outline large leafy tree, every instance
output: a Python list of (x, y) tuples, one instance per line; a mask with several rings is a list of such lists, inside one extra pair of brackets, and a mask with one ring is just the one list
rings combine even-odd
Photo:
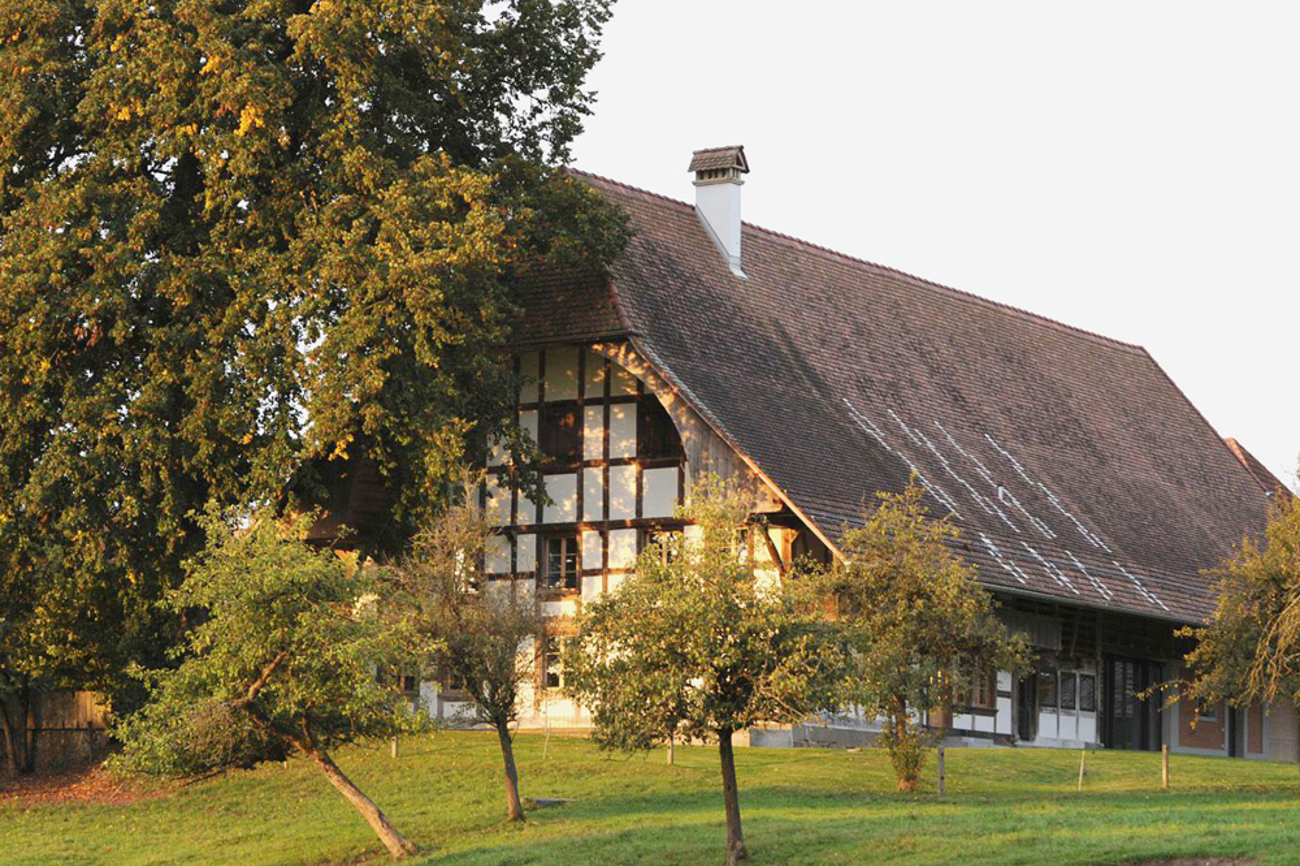
[(210, 543), (190, 565), (186, 579), (167, 599), (171, 608), (201, 617), (203, 622), (189, 633), (184, 660), (178, 668), (149, 672), (151, 702), (121, 725), (126, 765), (145, 772), (181, 776), (221, 770), (297, 753), (311, 760), (339, 792), (359, 811), (395, 858), (416, 851), (375, 804), (341, 770), (330, 753), (348, 742), (394, 735), (415, 726), (416, 718), (393, 677), (375, 674), (401, 670), (409, 659), (412, 637), (401, 621), (381, 614), (384, 599), (353, 556), (345, 557), (304, 545), (305, 519), (279, 520), (263, 513), (238, 530), (210, 510), (205, 521)]
[(19, 690), (58, 681), (116, 689), (126, 660), (160, 661), (175, 619), (154, 604), (203, 540), (192, 514), (207, 502), (276, 502), (289, 490), (320, 494), (323, 464), (361, 453), (376, 461), (392, 493), (393, 520), (375, 542), (395, 548), (442, 495), (451, 472), (495, 432), (522, 448), (507, 424), (511, 374), (497, 353), (511, 322), (511, 285), (535, 267), (602, 267), (622, 240), (621, 224), (583, 186), (544, 166), (562, 161), (592, 101), (584, 83), (611, 0), (157, 0), (34, 0), (0, 5), (0, 496), (0, 616), (5, 619), (0, 679)]
[(698, 537), (650, 545), (638, 561), (636, 572), (605, 597), (586, 606), (579, 622), (579, 633), (566, 655), (566, 689), (592, 711), (594, 740), (605, 749), (645, 750), (676, 735), (718, 743), (726, 817), (728, 863), (746, 859), (733, 750), (734, 732), (765, 722), (796, 723), (830, 706), (843, 657), (835, 629), (826, 622), (821, 605), (796, 583), (763, 581), (744, 545), (748, 514), (742, 494), (715, 478), (706, 478), (692, 490), (689, 506), (680, 513), (698, 529)]
[(483, 579), (483, 562), (494, 530), (471, 496), (467, 496), (445, 510), (416, 535), (410, 552), (398, 565), (385, 571), (395, 590), (394, 608), (408, 617), (425, 650), (422, 661), (433, 677), (458, 681), (473, 701), (472, 721), (489, 723), (497, 734), (502, 751), (508, 821), (524, 820), (510, 726), (518, 719), (521, 688), (534, 676), (533, 649), (545, 626), (533, 592), (517, 592), (509, 581), (489, 582)]
[(1216, 570), (1218, 599), (1214, 614), (1205, 626), (1184, 628), (1179, 635), (1196, 639), (1196, 646), (1186, 655), (1189, 677), (1180, 693), (1195, 706), (1212, 706), (1221, 701), (1240, 707), (1258, 702), (1266, 704), (1285, 703), (1300, 713), (1300, 500), (1280, 489), (1275, 496), (1266, 530), (1261, 541), (1246, 537), (1235, 554)]
[(853, 648), (851, 673), (846, 681), (845, 702), (861, 708), (868, 718), (883, 717), (886, 721), (881, 740), (890, 751), (900, 791), (915, 790), (923, 758), (924, 732), (918, 727), (920, 710), (948, 710), (965, 702), (977, 678), (1003, 669), (1019, 673), (1027, 667), (1028, 650), (1022, 639), (1011, 635), (995, 616), (995, 600), (977, 581), (973, 568), (954, 556), (949, 545), (959, 534), (949, 522), (930, 518), (922, 489), (912, 482), (902, 494), (878, 493), (878, 504), (859, 527), (847, 529), (840, 540), (845, 559), (826, 573), (828, 595), (834, 600), (837, 618)]

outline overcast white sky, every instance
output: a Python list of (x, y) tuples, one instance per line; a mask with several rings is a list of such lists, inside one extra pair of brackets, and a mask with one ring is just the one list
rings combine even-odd
[(604, 41), (606, 56), (591, 77), (600, 101), (575, 149), (575, 166), (687, 201), (694, 197), (686, 169), (692, 149), (743, 143), (752, 169), (743, 192), (745, 220), (1148, 348), (1222, 435), (1235, 437), (1293, 486), (1300, 447), (1300, 258), (1300, 50), (1300, 4), (1241, 2), (871, 2), (726, 2), (715, 0), (619, 0)]

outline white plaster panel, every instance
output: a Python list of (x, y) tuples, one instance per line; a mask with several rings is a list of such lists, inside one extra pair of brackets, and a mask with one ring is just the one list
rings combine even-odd
[(630, 569), (634, 567), (637, 554), (637, 529), (619, 529), (609, 531), (609, 569)]
[(546, 350), (545, 389), (544, 397), (547, 402), (578, 399), (578, 349), (574, 347), (558, 347)]
[(532, 534), (522, 534), (517, 537), (516, 546), (516, 570), (520, 573), (534, 572), (537, 568), (537, 537)]
[(998, 690), (1005, 691), (1012, 691), (1013, 685), (1013, 679), (1011, 673), (1006, 671), (998, 671), (996, 677), (996, 686)]
[(626, 577), (626, 575), (622, 573), (612, 573), (608, 575), (608, 589), (611, 593), (616, 590), (617, 587), (622, 584)]
[(604, 356), (588, 350), (585, 365), (584, 397), (588, 400), (603, 399), (604, 395), (604, 384), (606, 377)]
[(644, 469), (642, 483), (643, 490), (642, 517), (672, 517), (677, 503), (678, 479), (678, 469), (674, 467)]
[(600, 596), (603, 590), (603, 578), (600, 573), (583, 575), (582, 580), (582, 594), (584, 599), (592, 600)]
[(1090, 713), (1080, 714), (1078, 722), (1078, 739), (1088, 742), (1098, 742), (1096, 720), (1095, 715)]
[(993, 733), (995, 730), (995, 719), (989, 716), (980, 714), (974, 716), (974, 725), (973, 730), (986, 733)]
[(522, 525), (532, 524), (538, 522), (538, 505), (521, 492), (518, 499), (517, 508), (517, 516), (516, 523)]
[(485, 498), (484, 515), (491, 525), (496, 526), (507, 525), (510, 521), (511, 491), (507, 488), (503, 487), (495, 476), (488, 476), (485, 482)]
[(1037, 733), (1039, 738), (1052, 738), (1054, 739), (1058, 737), (1057, 716), (1055, 712), (1039, 712), (1039, 721)]
[(503, 535), (493, 535), (487, 541), (485, 548), (486, 571), (491, 574), (509, 574), (511, 569), (511, 554), (509, 538)]
[(600, 531), (583, 531), (581, 535), (581, 551), (582, 563), (581, 567), (585, 570), (602, 568), (603, 540)]
[(583, 470), (583, 509), (582, 520), (587, 521), (598, 521), (603, 520), (603, 510), (604, 484), (603, 469), (598, 467), (588, 467)]
[(609, 467), (609, 520), (635, 519), (636, 487), (636, 467), (632, 464)]
[(522, 410), (519, 414), (519, 422), (521, 429), (527, 433), (530, 440), (535, 444), (538, 439), (538, 412), (535, 410)]
[(576, 522), (577, 476), (574, 472), (569, 474), (549, 475), (545, 477), (546, 491), (552, 503), (545, 507), (544, 523), (567, 523)]
[(1078, 730), (1077, 717), (1073, 714), (1069, 712), (1063, 712), (1058, 717), (1058, 729), (1057, 736), (1062, 739), (1066, 739), (1071, 740), (1078, 739)]
[[(996, 733), (1001, 734), (1010, 734), (1012, 730), (1012, 702), (1011, 698), (998, 697), (996, 703), (997, 708), (996, 725)], [(999, 672), (999, 688), (1001, 688), (1002, 674)]]
[(636, 453), (636, 404), (615, 404), (610, 407), (609, 458), (627, 458), (634, 457)]
[(520, 393), (520, 402), (525, 403), (537, 402), (538, 396), (538, 362), (539, 358), (537, 352), (527, 352), (520, 355), (520, 372), (523, 380)]
[(584, 407), (583, 432), (583, 451), (585, 460), (598, 460), (603, 459), (604, 435), (604, 404), (596, 406), (588, 406)]

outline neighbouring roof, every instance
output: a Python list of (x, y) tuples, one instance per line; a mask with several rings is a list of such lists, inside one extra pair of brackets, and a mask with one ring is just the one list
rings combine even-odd
[(1267, 494), (1272, 495), (1280, 489), (1289, 495), (1289, 489), (1249, 451), (1234, 438), (1226, 438), (1224, 442), (1259, 485)]
[[(878, 490), (899, 491), (915, 470), (931, 490), (931, 510), (955, 515), (967, 558), (979, 567), (982, 582), (1001, 590), (1185, 621), (1199, 621), (1212, 611), (1211, 580), (1200, 573), (1228, 556), (1244, 533), (1263, 527), (1268, 502), (1254, 479), (1145, 350), (747, 224), (743, 227), (744, 279), (733, 275), (699, 222), (691, 205), (576, 172), (628, 213), (636, 233), (612, 271), (607, 300), (594, 302), (611, 334), (626, 334), (712, 425), (765, 473), (803, 515), (832, 541), (860, 518)], [(585, 308), (580, 326), (546, 325), (551, 335), (589, 330)]]

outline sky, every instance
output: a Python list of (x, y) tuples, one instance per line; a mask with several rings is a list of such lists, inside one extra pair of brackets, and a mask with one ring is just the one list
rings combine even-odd
[(602, 42), (606, 55), (590, 76), (599, 100), (574, 148), (574, 166), (682, 200), (694, 199), (687, 167), (693, 149), (742, 143), (751, 168), (742, 195), (746, 221), (1147, 348), (1221, 435), (1234, 437), (1293, 487), (1300, 454), (1300, 256), (1300, 52), (1295, 50), (1300, 3), (1107, 2), (1070, 3), (915, 0), (787, 3), (719, 0), (619, 0)]

